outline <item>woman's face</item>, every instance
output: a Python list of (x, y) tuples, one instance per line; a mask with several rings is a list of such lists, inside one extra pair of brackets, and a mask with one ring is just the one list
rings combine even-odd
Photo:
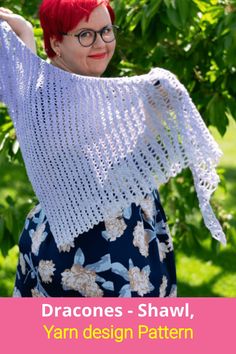
[[(63, 36), (62, 42), (60, 42), (55, 39), (51, 39), (51, 43), (52, 47), (57, 54), (60, 54), (51, 62), (64, 70), (81, 75), (90, 76), (101, 76), (106, 69), (108, 64), (113, 56), (116, 44), (115, 40), (109, 43), (104, 42), (98, 33), (95, 43), (89, 47), (83, 47), (79, 42), (77, 37), (71, 36)], [(77, 26), (73, 30), (68, 33), (73, 34), (78, 34), (83, 29), (92, 29), (96, 31), (100, 30), (106, 26), (111, 24), (111, 21), (109, 13), (105, 5), (101, 4), (93, 10), (89, 17), (89, 21), (81, 20)]]

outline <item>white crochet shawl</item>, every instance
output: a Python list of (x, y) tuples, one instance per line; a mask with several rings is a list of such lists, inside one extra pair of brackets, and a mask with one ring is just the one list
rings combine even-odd
[(215, 168), (221, 155), (219, 148), (209, 132), (183, 85), (168, 71), (158, 68), (145, 75), (121, 78), (94, 78), (69, 73), (55, 67), (33, 54), (12, 31), (6, 22), (0, 21), (0, 98), (7, 106), (14, 124), (29, 178), (42, 207), (46, 213), (52, 233), (59, 249), (73, 244), (74, 238), (87, 231), (103, 220), (113, 217), (123, 208), (127, 207), (134, 201), (137, 205), (145, 195), (164, 183), (187, 167), (191, 169), (198, 198), (204, 221), (214, 238), (225, 244), (225, 235), (208, 202), (219, 181)]

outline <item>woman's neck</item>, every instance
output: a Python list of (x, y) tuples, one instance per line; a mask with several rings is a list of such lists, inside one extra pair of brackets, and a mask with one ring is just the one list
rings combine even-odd
[[(50, 63), (55, 66), (65, 71), (79, 75), (83, 75), (82, 74), (72, 71), (66, 64), (63, 60), (62, 58), (55, 56), (57, 57), (51, 58), (50, 59)], [(102, 76), (100, 75), (96, 76), (98, 77)], [(84, 73), (83, 76), (86, 76)]]
[(52, 58), (51, 57), (50, 62), (51, 64), (63, 70), (68, 72), (73, 73), (72, 69), (71, 71), (70, 68), (58, 57), (54, 58), (56, 57)]

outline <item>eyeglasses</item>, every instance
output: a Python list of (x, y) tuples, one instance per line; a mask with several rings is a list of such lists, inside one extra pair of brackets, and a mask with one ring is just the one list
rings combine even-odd
[(78, 40), (82, 47), (87, 47), (91, 46), (95, 43), (97, 36), (99, 33), (102, 39), (105, 43), (109, 43), (115, 40), (119, 27), (115, 25), (108, 25), (110, 26), (105, 26), (105, 27), (98, 31), (96, 31), (92, 29), (84, 29), (78, 34), (71, 34), (62, 32), (61, 35), (72, 36), (77, 37)]

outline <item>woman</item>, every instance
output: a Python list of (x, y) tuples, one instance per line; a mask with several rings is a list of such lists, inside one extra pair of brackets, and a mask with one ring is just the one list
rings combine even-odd
[[(150, 136), (158, 124), (157, 135), (161, 131), (167, 146), (169, 137), (165, 133), (157, 118), (152, 123), (150, 116), (160, 117), (161, 107), (156, 106), (151, 95), (156, 94), (170, 112), (170, 131), (175, 123), (173, 111), (177, 94), (179, 103), (186, 94), (177, 86), (165, 86), (165, 73), (161, 71), (164, 80), (151, 80), (152, 87), (146, 85), (146, 78), (131, 81), (133, 93), (127, 88), (128, 80), (103, 81), (92, 79), (103, 74), (114, 53), (116, 42), (116, 28), (114, 24), (114, 13), (108, 1), (88, 0), (61, 1), (44, 0), (40, 8), (40, 19), (44, 34), (45, 50), (56, 70), (36, 59), (12, 37), (16, 52), (20, 52), (17, 64), (27, 58), (30, 68), (17, 72), (25, 83), (19, 90), (17, 98), (22, 95), (25, 103), (22, 113), (31, 117), (24, 129), (15, 113), (15, 105), (12, 114), (29, 176), (38, 196), (44, 203), (44, 208), (39, 204), (28, 215), (19, 243), (20, 253), (15, 285), (14, 296), (28, 296), (141, 297), (176, 296), (176, 277), (173, 246), (156, 187), (150, 193), (150, 185), (154, 185), (152, 176), (147, 176), (146, 169), (157, 164), (160, 182), (164, 182), (192, 162), (190, 157), (184, 156), (179, 163), (177, 157), (191, 149), (175, 148), (168, 152), (156, 135)], [(31, 50), (36, 53), (31, 26), (23, 19), (1, 8), (0, 18), (6, 21)], [(134, 122), (135, 95), (140, 96), (139, 88), (150, 94), (141, 104)], [(208, 164), (212, 168), (219, 153), (214, 142), (210, 140)], [(221, 237), (221, 230), (213, 218), (210, 207), (203, 202), (211, 227), (214, 223), (215, 237)], [(12, 91), (6, 86), (5, 103), (11, 106)], [(197, 183), (200, 200), (203, 187), (201, 183)], [(213, 186), (218, 182), (213, 173), (206, 176), (214, 179)], [(9, 60), (4, 60), (5, 70), (9, 70)], [(120, 143), (123, 138), (127, 147), (126, 151)], [(175, 79), (169, 74), (167, 81), (172, 83)], [(147, 103), (147, 110), (142, 112), (143, 103)], [(191, 156), (195, 155), (200, 151), (196, 147)], [(35, 143), (27, 141), (27, 134), (32, 139)], [(198, 163), (193, 168), (201, 168), (202, 164)], [(184, 101), (192, 111), (194, 115), (191, 104)], [(45, 164), (49, 167), (43, 175)], [(124, 129), (122, 115), (126, 120)], [(62, 74), (61, 69), (71, 74)], [(76, 100), (81, 100), (77, 109)], [(79, 115), (81, 120), (72, 120)], [(14, 74), (8, 77), (14, 81)], [(149, 155), (153, 161), (145, 159)], [(32, 149), (36, 144), (39, 150)], [(102, 137), (103, 130), (108, 132)], [(51, 135), (44, 136), (49, 130)], [(169, 171), (165, 172), (165, 163)], [(33, 158), (34, 163), (28, 163)]]
[[(157, 190), (144, 198), (142, 204), (137, 206), (133, 204), (112, 219), (101, 222), (92, 229), (78, 237), (73, 248), (61, 250), (57, 248), (46, 216), (39, 204), (31, 211), (26, 220), (25, 226), (19, 242), (20, 253), (15, 286), (15, 296), (144, 296), (164, 296), (176, 294), (176, 280), (173, 247), (167, 227), (164, 213), (160, 204)], [(95, 5), (96, 1), (61, 1), (57, 10), (58, 1), (53, 1), (44, 0), (40, 8), (40, 18), (44, 34), (45, 48), (52, 65), (72, 73), (89, 76), (101, 76), (104, 72), (114, 53), (116, 43), (114, 30), (111, 26), (114, 21), (114, 13), (107, 1), (100, 1)], [(1, 9), (0, 16), (11, 25), (13, 21), (15, 26), (19, 24), (20, 29), (12, 28), (18, 33), (32, 51), (36, 52), (30, 25), (21, 18), (10, 13), (5, 9)], [(65, 22), (63, 27), (68, 34), (57, 34), (56, 21), (48, 23), (48, 18), (53, 18), (54, 14), (58, 20)], [(156, 238), (151, 241), (147, 247), (145, 240), (139, 239), (145, 236), (144, 229), (152, 231), (156, 229)], [(85, 259), (83, 265), (74, 263), (78, 249)], [(127, 276), (121, 276), (115, 266), (118, 261), (127, 271)], [(96, 31), (96, 38), (92, 38), (92, 32), (86, 29)], [(68, 25), (68, 18), (66, 12), (72, 16)], [(84, 16), (87, 12), (89, 16), (88, 20)], [(86, 7), (83, 12), (80, 6)], [(72, 8), (75, 3), (76, 9)]]

